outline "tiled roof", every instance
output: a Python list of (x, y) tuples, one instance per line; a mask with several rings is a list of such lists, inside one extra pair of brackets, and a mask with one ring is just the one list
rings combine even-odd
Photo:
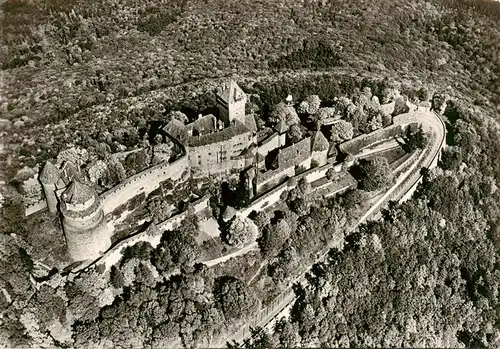
[(266, 127), (266, 128), (263, 129), (258, 131), (257, 134), (257, 141), (259, 144), (264, 142), (269, 137), (273, 135), (273, 133), (272, 129)]
[(162, 129), (172, 137), (182, 143), (186, 140), (188, 136), (188, 132), (186, 127), (183, 123), (176, 119), (173, 119)]
[(311, 148), (311, 139), (312, 138), (308, 137), (286, 148), (280, 150), (278, 154), (278, 168), (282, 169), (297, 165), (305, 160), (310, 156)]
[(223, 86), (219, 89), (217, 93), (217, 97), (218, 97), (224, 101), (225, 103), (230, 104), (240, 100), (245, 97), (245, 94), (241, 88), (237, 85), (235, 81), (231, 79), (228, 83), (223, 84)]
[(93, 198), (96, 194), (92, 188), (77, 181), (73, 181), (70, 185), (62, 194), (62, 198), (66, 203), (77, 204), (82, 204)]
[(186, 124), (186, 129), (196, 131), (193, 133), (197, 133), (203, 135), (203, 134), (212, 133), (216, 131), (216, 124), (217, 120), (215, 116), (211, 114), (209, 114), (201, 117), (195, 121), (187, 125)]
[(329, 143), (321, 131), (316, 131), (313, 137), (312, 146), (312, 151), (325, 151), (329, 149)]
[(253, 114), (249, 114), (245, 115), (245, 122), (246, 126), (250, 129), (251, 132), (257, 132), (257, 126), (255, 118)]
[(338, 152), (335, 144), (332, 144), (329, 149), (328, 153), (328, 157), (330, 157), (335, 154), (335, 156)]
[(251, 132), (249, 128), (244, 124), (238, 120), (234, 120), (234, 122), (229, 126), (218, 132), (213, 133), (199, 136), (195, 136), (189, 137), (188, 143), (190, 147), (194, 147), (206, 145), (220, 142), (228, 140), (235, 136)]
[(65, 161), (61, 169), (61, 173), (60, 176), (64, 183), (67, 185), (71, 182), (75, 180), (85, 181), (85, 177), (82, 172), (77, 165), (70, 161)]
[(288, 131), (288, 127), (285, 122), (281, 120), (275, 127), (276, 131), (280, 133), (281, 134), (286, 133)]
[(257, 152), (257, 151), (256, 147), (252, 144), (247, 148), (242, 151), (241, 156), (242, 156), (246, 159), (251, 159), (255, 157)]
[(56, 166), (49, 161), (46, 161), (46, 162), (44, 166), (40, 175), (40, 181), (45, 184), (54, 184), (58, 182), (60, 175), (60, 170), (57, 169)]

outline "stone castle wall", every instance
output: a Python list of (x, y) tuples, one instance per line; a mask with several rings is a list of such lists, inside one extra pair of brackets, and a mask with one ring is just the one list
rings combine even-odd
[(194, 176), (201, 175), (224, 172), (234, 169), (236, 170), (244, 168), (244, 159), (234, 159), (241, 154), (243, 150), (249, 147), (253, 140), (251, 135), (248, 133), (237, 135), (230, 139), (219, 142), (207, 144), (201, 146), (191, 147), (187, 150), (190, 166)]
[[(189, 164), (187, 156), (184, 156), (171, 163), (163, 162), (151, 167), (135, 175), (128, 178), (114, 187), (98, 196), (102, 202), (103, 209), (106, 214), (111, 212), (120, 206), (124, 204), (133, 197), (142, 193), (148, 194), (153, 191), (159, 188), (160, 183), (168, 179), (175, 181), (182, 178), (186, 170), (189, 175)], [(28, 216), (47, 208), (47, 202), (45, 198), (36, 203), (26, 206), (24, 215)]]
[(55, 184), (44, 183), (46, 184), (42, 184), (43, 192), (45, 197), (46, 203), (46, 205), (50, 213), (56, 213), (57, 209), (58, 201), (55, 193), (56, 189), (56, 188)]
[(258, 173), (257, 176), (256, 194), (258, 195), (270, 189), (278, 184), (283, 180), (288, 177), (293, 177), (295, 174), (295, 168), (296, 167), (292, 166), (286, 169), (281, 169), (271, 170), (264, 173)]
[(44, 199), (41, 200), (37, 202), (26, 206), (25, 209), (25, 216), (28, 216), (41, 211), (47, 209), (47, 202), (44, 197)]
[(68, 227), (74, 230), (88, 230), (92, 229), (98, 225), (103, 218), (103, 214), (102, 207), (96, 205), (95, 210), (85, 215), (72, 215), (71, 212), (67, 213), (63, 212), (63, 218), (62, 222), (64, 228)]
[(189, 161), (187, 156), (184, 156), (171, 163), (164, 162), (154, 166), (131, 177), (109, 190), (100, 195), (102, 201), (103, 209), (106, 214), (112, 212), (118, 207), (126, 203), (131, 198), (143, 193), (147, 195), (153, 191), (159, 188), (160, 183), (168, 179), (175, 181), (179, 180), (189, 174)]
[(361, 135), (339, 145), (339, 149), (345, 154), (356, 154), (360, 152), (364, 148), (376, 142), (380, 142), (384, 140), (398, 136), (404, 135), (404, 126), (397, 124), (399, 125), (392, 125), (385, 128), (374, 131), (368, 134)]
[(292, 177), (296, 175), (297, 170), (301, 169), (304, 170), (308, 170), (311, 166), (311, 157), (308, 157), (307, 159), (295, 166), (291, 166), (284, 169), (280, 168), (273, 170), (267, 171), (263, 173), (258, 173), (257, 176), (256, 194), (258, 195), (270, 189), (281, 182), (283, 180), (288, 177)]
[(258, 149), (258, 153), (262, 155), (262, 156), (266, 156), (267, 154), (275, 149), (279, 148), (281, 145), (280, 138), (279, 134), (276, 132), (267, 138), (259, 145)]
[[(170, 218), (163, 222), (156, 224), (151, 223), (149, 227), (144, 231), (119, 242), (106, 252), (99, 259), (92, 263), (95, 265), (105, 265), (106, 270), (108, 270), (121, 259), (123, 252), (128, 246), (132, 246), (139, 242), (149, 242), (154, 248), (158, 245), (164, 232), (179, 227), (187, 215), (187, 211), (183, 212)], [(209, 196), (205, 196), (191, 204), (194, 209), (194, 215), (201, 212), (209, 207)], [(85, 268), (91, 265), (89, 265), (82, 267)], [(79, 270), (75, 270), (76, 273)]]
[[(288, 183), (290, 182), (286, 182), (279, 185), (268, 192), (257, 198), (253, 201), (249, 207), (245, 208), (241, 211), (244, 216), (248, 216), (253, 210), (258, 211), (266, 208), (272, 205), (281, 200), (281, 196), (283, 192), (290, 190), (296, 186)], [(323, 166), (314, 168), (297, 175), (292, 174), (290, 177), (296, 178), (297, 184), (300, 179), (304, 178), (310, 183), (320, 178), (325, 176), (327, 171), (331, 168), (335, 167), (329, 163)], [(340, 170), (339, 166), (336, 167)], [(338, 173), (337, 169), (334, 170)]]
[(62, 222), (69, 253), (72, 259), (76, 261), (94, 259), (100, 257), (109, 247), (111, 243), (109, 234), (102, 209), (99, 209), (85, 220), (80, 219), (76, 220), (69, 217), (63, 216)]

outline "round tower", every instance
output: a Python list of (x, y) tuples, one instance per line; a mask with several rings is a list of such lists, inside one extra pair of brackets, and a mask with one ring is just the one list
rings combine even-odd
[(42, 185), (48, 209), (51, 214), (55, 214), (57, 211), (57, 207), (58, 201), (55, 193), (56, 189), (56, 184), (60, 177), (60, 171), (49, 161), (47, 161), (44, 166), (40, 175), (39, 179)]
[(69, 253), (72, 259), (76, 261), (80, 261), (90, 259), (95, 259), (102, 255), (110, 246), (111, 242), (100, 200), (94, 189), (77, 181), (73, 181), (67, 189), (62, 193), (60, 209), (62, 214), (62, 223)]

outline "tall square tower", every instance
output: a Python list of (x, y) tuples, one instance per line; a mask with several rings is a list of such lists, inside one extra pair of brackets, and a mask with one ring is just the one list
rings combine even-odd
[(234, 80), (230, 80), (229, 83), (225, 83), (217, 92), (217, 103), (219, 111), (219, 116), (226, 126), (230, 125), (233, 120), (238, 120), (243, 123), (245, 123), (245, 108), (247, 97), (243, 90), (238, 86)]

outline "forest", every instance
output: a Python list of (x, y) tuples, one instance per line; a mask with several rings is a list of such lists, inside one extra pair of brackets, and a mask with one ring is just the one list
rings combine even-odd
[[(214, 107), (214, 90), (223, 78), (232, 77), (251, 95), (252, 105), (261, 111), (264, 118), (273, 118), (273, 107), (290, 93), (297, 102), (317, 94), (325, 108), (341, 106), (346, 95), (359, 107), (367, 87), (383, 104), (396, 88), (411, 101), (432, 99), (435, 104), (447, 101), (443, 116), (447, 122), (448, 140), (437, 169), (423, 170), (424, 180), (410, 201), (389, 204), (380, 221), (366, 223), (346, 239), (345, 247), (331, 250), (326, 261), (313, 267), (304, 284), (294, 286), (296, 297), (288, 315), (268, 329), (254, 328), (252, 337), (242, 343), (226, 343), (231, 347), (304, 347), (327, 346), (500, 347), (500, 219), (500, 133), (497, 116), (500, 109), (499, 2), (472, 0), (318, 1), (126, 0), (100, 0), (94, 3), (75, 0), (7, 0), (0, 5), (4, 14), (1, 59), (0, 136), (2, 140), (0, 178), (9, 192), (16, 192), (19, 173), (55, 156), (70, 145), (98, 149), (105, 139), (131, 150), (144, 140), (140, 132), (152, 121), (167, 121), (177, 109), (191, 118)], [(156, 248), (143, 244), (130, 248), (108, 273), (98, 267), (68, 281), (65, 271), (41, 277), (21, 240), (31, 231), (20, 211), (22, 203), (17, 195), (5, 199), (0, 226), (0, 347), (140, 347), (198, 346), (236, 329), (276, 295), (257, 293), (275, 287), (279, 290), (291, 281), (293, 273), (309, 263), (330, 238), (340, 237), (364, 199), (362, 190), (351, 191), (337, 199), (323, 202), (311, 198), (306, 184), (289, 194), (273, 215), (262, 214), (252, 217), (261, 234), (255, 255), (236, 261), (226, 270), (195, 263), (202, 253), (194, 242), (195, 221), (165, 235)], [(370, 131), (369, 119), (352, 111), (353, 135)], [(258, 281), (249, 280), (259, 266), (249, 262), (264, 255), (272, 260)], [(226, 238), (230, 244), (239, 244), (241, 237), (232, 235), (228, 225)], [(424, 141), (416, 136), (412, 147), (422, 147)], [(222, 219), (216, 199), (211, 208)]]
[(330, 250), (327, 260), (313, 267), (307, 277), (307, 284), (297, 284), (294, 291), (297, 297), (290, 311), (289, 317), (280, 319), (271, 331), (255, 328), (251, 338), (242, 343), (229, 343), (231, 347), (293, 347), (299, 345), (310, 347), (324, 346), (329, 347), (497, 347), (500, 343), (500, 308), (499, 299), (500, 271), (499, 256), (500, 248), (498, 172), (499, 135), (500, 130), (497, 124), (473, 112), (471, 108), (460, 104), (450, 103), (445, 113), (453, 139), (444, 153), (438, 168), (431, 171), (424, 169), (424, 179), (411, 200), (401, 204), (392, 203), (384, 212), (383, 220), (366, 223), (355, 233), (347, 237), (344, 248)]
[[(152, 119), (158, 119), (181, 106), (190, 106), (195, 114), (204, 109), (203, 99), (212, 99), (211, 92), (221, 78), (231, 76), (249, 84), (275, 82), (285, 88), (290, 78), (313, 81), (325, 74), (340, 83), (365, 77), (384, 79), (418, 90), (424, 83), (434, 89), (440, 89), (493, 110), (498, 106), (499, 58), (496, 53), (499, 31), (497, 3), (485, 1), (431, 0), (399, 1), (345, 1), (341, 0), (296, 2), (283, 0), (263, 1), (159, 1), (101, 0), (97, 2), (70, 0), (46, 0), (42, 1), (8, 0), (1, 4), (4, 13), (2, 61), (3, 91), (0, 127), (3, 133), (4, 149), (0, 157), (5, 166), (1, 180), (12, 179), (23, 166), (31, 167), (55, 155), (68, 143), (83, 145), (99, 134), (119, 130), (125, 122), (133, 126)], [(192, 104), (193, 94), (199, 105)]]

